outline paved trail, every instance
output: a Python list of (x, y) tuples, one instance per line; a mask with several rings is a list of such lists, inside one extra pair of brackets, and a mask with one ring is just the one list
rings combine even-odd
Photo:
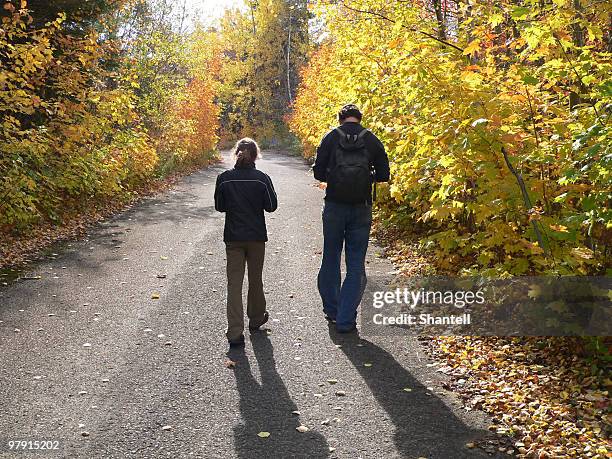
[[(462, 411), (452, 393), (438, 394), (441, 376), (430, 367), (416, 339), (372, 337), (338, 337), (327, 329), (315, 287), (322, 243), (320, 232), (321, 191), (315, 188), (307, 167), (298, 159), (270, 152), (258, 166), (272, 176), (279, 196), (280, 210), (268, 217), (270, 239), (264, 276), (271, 317), (271, 333), (248, 336), (244, 354), (232, 353), (236, 368), (226, 369), (224, 246), (222, 242), (223, 216), (213, 211), (214, 178), (228, 163), (188, 176), (172, 191), (147, 200), (92, 230), (88, 239), (56, 249), (58, 255), (37, 266), (31, 274), (43, 276), (41, 280), (22, 280), (0, 292), (0, 440), (4, 444), (12, 438), (61, 440), (62, 452), (43, 457), (95, 458), (289, 458), (293, 457), (384, 458), (446, 458), (481, 457), (482, 453), (463, 447), (466, 443), (483, 436), (487, 420), (481, 413)], [(371, 248), (367, 268), (371, 274), (386, 274), (393, 268)], [(0, 457), (34, 457), (8, 453), (6, 445), (0, 445)], [(305, 433), (295, 431), (300, 422), (311, 429)], [(270, 432), (270, 438), (258, 438), (260, 431)], [(327, 379), (339, 380), (332, 386)]]

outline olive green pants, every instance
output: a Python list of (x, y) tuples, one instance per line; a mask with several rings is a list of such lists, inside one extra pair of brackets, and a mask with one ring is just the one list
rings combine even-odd
[(238, 339), (244, 332), (244, 314), (242, 292), (245, 270), (245, 265), (248, 265), (248, 280), (247, 313), (250, 327), (259, 327), (264, 321), (266, 309), (266, 301), (264, 296), (262, 274), (265, 255), (265, 242), (253, 241), (247, 242), (226, 242), (227, 268), (227, 316), (228, 326), (226, 332), (228, 340)]

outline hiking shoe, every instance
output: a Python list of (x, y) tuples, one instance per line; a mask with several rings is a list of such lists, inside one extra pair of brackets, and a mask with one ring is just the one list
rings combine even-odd
[(239, 338), (231, 340), (228, 340), (228, 341), (230, 348), (241, 347), (245, 345), (245, 340), (244, 335), (241, 335)]
[(336, 331), (339, 333), (347, 334), (350, 333), (357, 331), (357, 327), (356, 324), (354, 324), (348, 328), (336, 327)]
[(249, 330), (252, 332), (259, 330), (261, 326), (268, 322), (269, 318), (269, 313), (266, 311), (264, 315), (264, 319), (263, 319), (262, 323), (257, 326), (253, 326), (249, 325)]

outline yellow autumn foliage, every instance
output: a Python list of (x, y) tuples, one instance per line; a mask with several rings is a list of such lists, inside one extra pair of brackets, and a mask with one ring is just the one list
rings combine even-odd
[(367, 0), (346, 3), (314, 2), (313, 10), (326, 25), (328, 36), (318, 46), (304, 71), (290, 126), (303, 145), (306, 156), (312, 156), (322, 135), (334, 124), (339, 105), (353, 101), (363, 107), (364, 123), (384, 141), (391, 159), (392, 181), (389, 191), (379, 203), (379, 217), (407, 230), (416, 226), (423, 229), (421, 245), (438, 259), (439, 268), (491, 275), (516, 275), (539, 272), (582, 274), (601, 272), (610, 264), (611, 222), (611, 162), (609, 117), (612, 104), (610, 36), (603, 36), (609, 13), (594, 5), (582, 5), (579, 11), (570, 2), (530, 2), (524, 7), (512, 2), (449, 4), (436, 1), (440, 15), (416, 2)]

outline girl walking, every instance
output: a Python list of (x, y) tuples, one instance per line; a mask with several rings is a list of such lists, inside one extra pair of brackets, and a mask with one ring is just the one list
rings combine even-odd
[(217, 177), (215, 193), (215, 207), (217, 211), (226, 213), (224, 232), (224, 241), (226, 245), (227, 265), (227, 325), (226, 336), (231, 347), (244, 345), (244, 314), (242, 296), (242, 288), (246, 265), (248, 269), (247, 315), (249, 320), (249, 329), (254, 332), (269, 320), (263, 288), (262, 274), (265, 255), (265, 244), (268, 240), (264, 212), (274, 212), (277, 208), (277, 198), (270, 176), (256, 169), (255, 162), (261, 157), (259, 148), (256, 142), (248, 137), (237, 142), (234, 149), (235, 167), (222, 173)]

